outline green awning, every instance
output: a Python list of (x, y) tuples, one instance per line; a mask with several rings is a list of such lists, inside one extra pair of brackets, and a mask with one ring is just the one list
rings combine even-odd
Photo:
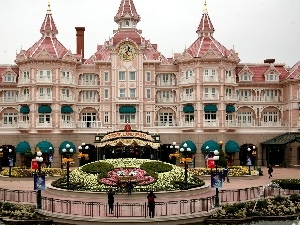
[(62, 142), (59, 148), (59, 151), (62, 155), (63, 151), (61, 151), (65, 148), (68, 152), (67, 145), (68, 143), (70, 145), (69, 149), (73, 148), (71, 149), (73, 149), (73, 153), (76, 153), (76, 148), (74, 144), (72, 142), (68, 141), (63, 141), (65, 142)]
[(39, 148), (42, 153), (48, 154), (52, 154), (54, 150), (53, 145), (50, 143), (46, 141), (43, 141), (39, 142), (36, 146), (36, 148)]
[(65, 105), (66, 106), (62, 106), (61, 109), (61, 113), (66, 114), (74, 113), (73, 112), (73, 110), (71, 106)]
[(51, 107), (48, 105), (41, 105), (40, 107), (39, 105), (38, 112), (39, 113), (51, 113), (52, 111)]
[(20, 142), (16, 147), (15, 152), (21, 154), (25, 154), (29, 149), (31, 152), (31, 148), (28, 142), (24, 141), (22, 142)]
[(217, 112), (218, 110), (217, 106), (212, 104), (208, 105), (205, 105), (204, 110), (206, 112)]
[(289, 132), (291, 133), (286, 133), (282, 135), (280, 135), (274, 138), (269, 140), (262, 143), (260, 144), (265, 145), (285, 145), (289, 143), (297, 142), (300, 143), (300, 133), (298, 132)]
[(234, 105), (227, 105), (226, 108), (226, 113), (231, 113), (235, 112), (235, 108)]
[(20, 113), (25, 114), (29, 114), (30, 111), (29, 106), (25, 105), (26, 106), (21, 106), (20, 111)]
[[(208, 141), (207, 141), (203, 144), (201, 148), (202, 152), (207, 153), (212, 152), (216, 150), (220, 151), (218, 150), (220, 150), (220, 146), (216, 141), (210, 140)], [(207, 148), (208, 146), (208, 150)]]
[(183, 142), (182, 142), (179, 148), (179, 149), (184, 147), (182, 146), (186, 143), (187, 144), (187, 148), (190, 148), (191, 149), (190, 153), (196, 153), (197, 148), (196, 147), (196, 146), (193, 141), (188, 140)]
[(240, 150), (240, 148), (238, 144), (234, 141), (231, 140), (227, 142), (225, 146), (225, 152), (229, 153), (233, 153), (241, 151)]
[(194, 109), (193, 105), (187, 105), (183, 107), (183, 112), (186, 113), (194, 113)]
[(136, 112), (136, 108), (133, 106), (121, 106), (119, 109), (119, 113), (126, 114), (135, 114)]

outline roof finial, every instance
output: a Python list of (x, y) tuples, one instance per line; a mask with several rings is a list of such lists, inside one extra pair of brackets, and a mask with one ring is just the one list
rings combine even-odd
[(207, 4), (206, 0), (205, 0), (203, 13), (207, 13)]
[(50, 2), (50, 0), (48, 0), (48, 4), (47, 13), (51, 13)]

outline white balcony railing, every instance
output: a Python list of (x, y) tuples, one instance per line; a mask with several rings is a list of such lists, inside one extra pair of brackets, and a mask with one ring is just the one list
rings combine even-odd
[(191, 84), (195, 83), (195, 77), (193, 76), (189, 77), (181, 77), (179, 83), (182, 84)]
[(17, 102), (21, 102), (30, 101), (31, 100), (31, 96), (29, 95), (21, 95), (17, 97), (16, 100)]
[(18, 80), (18, 84), (31, 84), (31, 83), (29, 78), (21, 78)]
[(95, 103), (99, 102), (99, 99), (97, 98), (81, 98), (79, 101), (79, 102), (84, 103)]
[(225, 79), (225, 83), (236, 83), (236, 78), (234, 77), (226, 77)]
[(175, 85), (175, 81), (164, 81), (160, 79), (158, 79), (158, 83), (157, 81), (158, 86), (174, 86)]
[(37, 121), (36, 127), (39, 128), (52, 128), (52, 121), (47, 121), (41, 122)]
[(205, 93), (203, 96), (203, 100), (218, 100), (219, 98), (219, 94), (215, 93)]
[(195, 122), (193, 121), (181, 121), (180, 124), (181, 127), (194, 127), (195, 126)]
[(219, 122), (217, 121), (219, 120), (204, 120), (204, 127), (218, 127)]
[(2, 102), (5, 103), (9, 103), (16, 102), (17, 98), (18, 97), (15, 96), (11, 97), (2, 97)]
[(204, 76), (203, 78), (203, 82), (218, 82), (218, 77), (216, 76)]
[(60, 83), (61, 84), (68, 84), (75, 85), (76, 83), (74, 78), (68, 78), (70, 79), (65, 78), (61, 78)]
[(48, 100), (46, 101), (52, 100), (52, 95), (46, 94), (44, 95), (37, 95), (37, 101), (44, 100)]
[(238, 96), (238, 100), (241, 101), (252, 101), (255, 99), (251, 96)]
[(235, 95), (225, 95), (225, 101), (237, 101), (237, 96)]
[(100, 81), (96, 80), (79, 80), (79, 85), (91, 86), (95, 86), (100, 85)]
[(76, 122), (72, 121), (61, 121), (60, 123), (60, 127), (63, 128), (75, 129), (77, 127)]
[(75, 96), (73, 96), (61, 95), (60, 100), (61, 98), (61, 102), (62, 101), (74, 102), (75, 100)]
[(0, 125), (1, 127), (10, 128), (17, 128), (18, 127), (18, 123), (16, 122), (7, 122), (1, 121)]
[(170, 122), (172, 121), (168, 122), (162, 121), (157, 121), (156, 123), (155, 121), (155, 126), (168, 127), (172, 127), (177, 126), (175, 122)]
[(80, 128), (101, 128), (102, 126), (102, 121), (80, 121), (78, 122), (77, 123), (77, 127)]
[(18, 124), (18, 128), (29, 128), (30, 126), (30, 122), (28, 121), (19, 121)]
[(184, 94), (186, 95), (182, 95), (180, 98), (181, 101), (195, 101), (195, 95), (193, 94)]
[(161, 97), (163, 98), (158, 98), (157, 101), (159, 103), (174, 103), (174, 99), (172, 96), (171, 98), (165, 97)]
[(42, 76), (38, 76), (36, 82), (39, 83), (52, 83), (52, 77), (44, 76), (40, 77)]

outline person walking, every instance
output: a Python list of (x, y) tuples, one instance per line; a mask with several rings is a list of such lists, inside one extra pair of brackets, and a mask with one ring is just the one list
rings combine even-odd
[(108, 202), (109, 210), (109, 214), (113, 214), (114, 202), (114, 197), (115, 193), (111, 187), (108, 193)]
[(273, 169), (270, 163), (267, 168), (268, 168), (269, 179), (271, 178), (269, 177), (273, 177), (272, 176)]
[(154, 191), (150, 191), (150, 192), (147, 197), (148, 201), (149, 214), (150, 218), (154, 218), (155, 210), (155, 199), (156, 197), (154, 193), (152, 192)]
[(225, 178), (226, 178), (228, 183), (230, 183), (229, 178), (229, 169), (226, 164), (225, 168), (223, 168), (222, 172), (223, 178), (223, 182), (225, 182)]
[(129, 179), (126, 184), (126, 190), (129, 196), (130, 195), (131, 195), (133, 187), (133, 185)]

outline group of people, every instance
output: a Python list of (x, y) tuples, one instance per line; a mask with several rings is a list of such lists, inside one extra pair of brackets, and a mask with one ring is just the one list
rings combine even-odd
[[(150, 191), (148, 195), (147, 196), (148, 203), (149, 213), (150, 218), (154, 218), (155, 210), (155, 200), (156, 196), (153, 191)], [(109, 214), (113, 214), (114, 206), (114, 197), (115, 193), (113, 189), (111, 187), (108, 193), (108, 198)]]

